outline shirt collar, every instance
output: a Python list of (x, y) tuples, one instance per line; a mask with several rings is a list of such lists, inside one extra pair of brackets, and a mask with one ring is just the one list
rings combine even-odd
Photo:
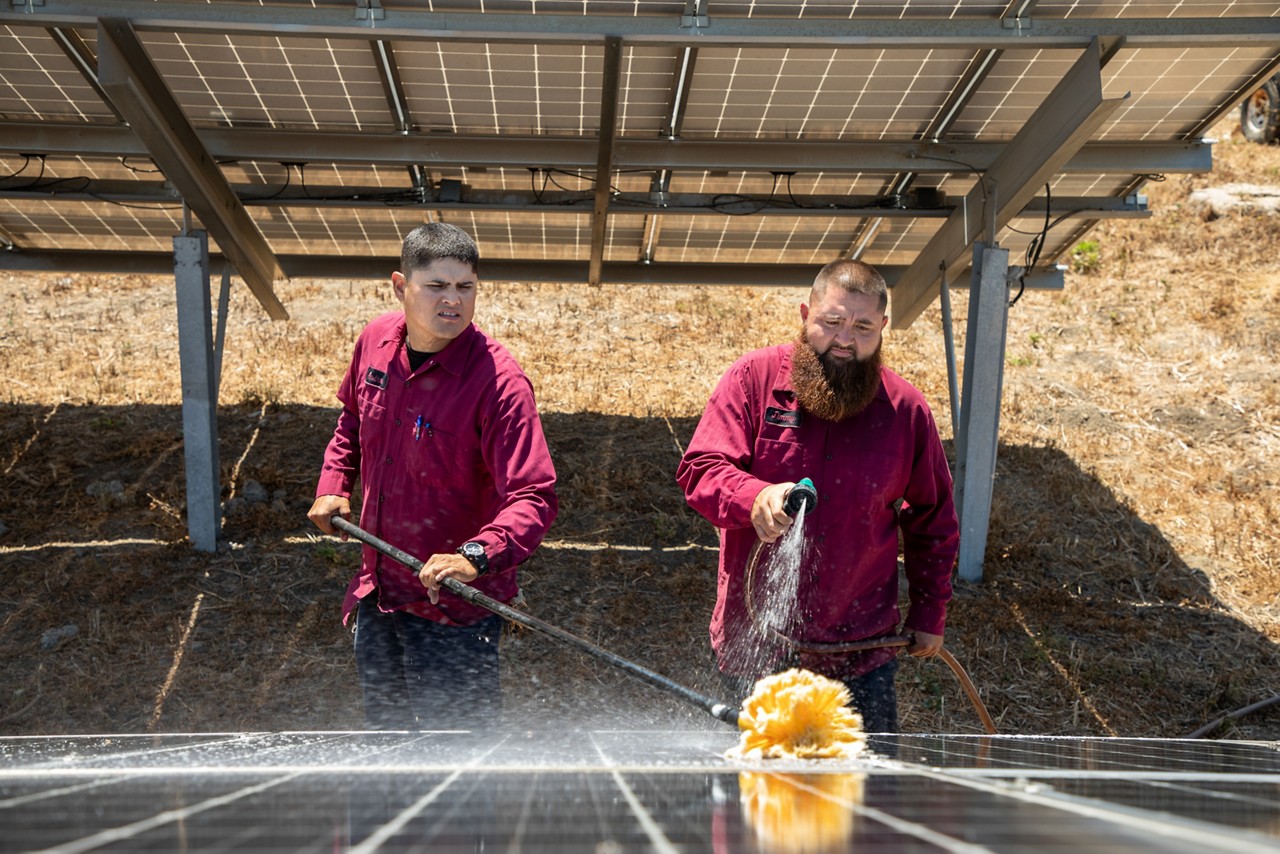
[[(430, 362), (437, 364), (454, 375), (461, 376), (464, 372), (471, 349), (471, 342), (479, 333), (474, 323), (470, 323), (462, 332), (431, 357)], [(379, 343), (378, 347), (397, 346), (406, 341), (407, 327), (402, 311), (397, 322), (390, 327)]]

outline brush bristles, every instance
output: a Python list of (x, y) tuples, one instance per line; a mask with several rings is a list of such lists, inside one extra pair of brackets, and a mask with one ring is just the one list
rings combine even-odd
[(745, 758), (852, 758), (865, 748), (862, 716), (849, 708), (850, 696), (844, 683), (804, 670), (792, 669), (760, 679), (743, 705), (738, 724), (743, 733), (739, 743), (727, 755)]

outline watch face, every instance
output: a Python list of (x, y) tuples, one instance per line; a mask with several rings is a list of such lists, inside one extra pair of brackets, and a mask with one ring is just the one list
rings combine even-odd
[(484, 555), (483, 547), (479, 543), (470, 542), (463, 545), (462, 549), (465, 556), (470, 557), (480, 557)]

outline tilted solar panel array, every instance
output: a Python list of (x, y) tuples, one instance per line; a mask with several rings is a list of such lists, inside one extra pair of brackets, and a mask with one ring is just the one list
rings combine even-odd
[[(796, 283), (817, 264), (853, 254), (896, 273), (910, 266), (1001, 150), (1025, 127), (1096, 35), (1103, 97), (1123, 100), (1090, 135), (1079, 155), (1035, 190), (1035, 199), (1000, 227), (999, 242), (1019, 257), (1050, 218), (1040, 266), (1060, 258), (1099, 217), (1144, 214), (1140, 191), (1150, 176), (1207, 167), (1203, 135), (1280, 63), (1280, 3), (928, 2), (497, 2), (362, 0), (72, 3), (61, 0), (11, 0), (0, 14), (0, 222), (6, 267), (91, 269), (96, 262), (70, 250), (95, 251), (100, 268), (166, 270), (171, 237), (183, 228), (182, 191), (155, 163), (156, 144), (126, 125), (122, 104), (99, 81), (104, 20), (125, 29), (120, 44), (142, 86), (166, 89), (198, 137), (187, 157), (212, 161), (268, 246), (279, 274), (385, 275), (384, 264), (412, 225), (430, 219), (452, 221), (475, 233), (496, 277)], [(610, 173), (607, 191), (596, 180), (601, 164)], [(200, 204), (185, 194), (199, 222)]]

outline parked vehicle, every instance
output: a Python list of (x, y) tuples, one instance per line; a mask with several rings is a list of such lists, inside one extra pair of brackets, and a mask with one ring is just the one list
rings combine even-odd
[(1260, 143), (1272, 143), (1280, 133), (1280, 71), (1241, 103), (1240, 112), (1240, 124), (1243, 135), (1249, 140)]

